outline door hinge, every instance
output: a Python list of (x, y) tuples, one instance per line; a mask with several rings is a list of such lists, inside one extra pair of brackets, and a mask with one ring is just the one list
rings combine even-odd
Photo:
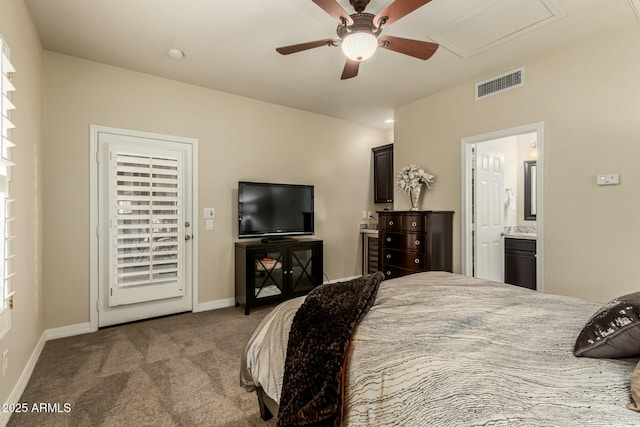
[(100, 237), (100, 228), (98, 225), (96, 228), (96, 236), (99, 237)]
[(100, 309), (99, 304), (99, 300), (97, 300), (96, 303), (96, 311), (99, 312), (99, 307)]
[(113, 288), (110, 288), (110, 296), (113, 296)]
[(100, 152), (98, 151), (96, 151), (96, 162), (99, 163), (100, 161)]

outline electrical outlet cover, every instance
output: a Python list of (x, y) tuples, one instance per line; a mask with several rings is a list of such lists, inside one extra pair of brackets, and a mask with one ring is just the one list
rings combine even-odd
[(597, 176), (597, 185), (615, 185), (619, 184), (620, 180), (620, 175), (618, 174), (602, 174)]

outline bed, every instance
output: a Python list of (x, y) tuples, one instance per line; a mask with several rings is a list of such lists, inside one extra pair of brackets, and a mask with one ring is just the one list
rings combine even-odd
[[(602, 305), (573, 298), (539, 293), (513, 286), (444, 272), (426, 272), (385, 281), (380, 284), (374, 304), (358, 325), (349, 344), (345, 372), (344, 412), (341, 421), (345, 426), (542, 426), (640, 426), (640, 414), (625, 408), (631, 402), (630, 389), (631, 374), (639, 359), (598, 359), (574, 356), (573, 349), (576, 338), (587, 321)], [(277, 413), (282, 391), (288, 338), (295, 313), (304, 301), (303, 297), (281, 303), (266, 316), (250, 338), (243, 356), (239, 382), (248, 391), (257, 391), (263, 417)]]

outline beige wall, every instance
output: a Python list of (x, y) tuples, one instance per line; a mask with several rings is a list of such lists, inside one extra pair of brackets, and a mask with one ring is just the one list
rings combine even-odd
[[(461, 142), (463, 138), (542, 121), (545, 125), (544, 154), (545, 291), (603, 301), (637, 289), (640, 272), (640, 227), (638, 221), (640, 200), (638, 196), (640, 141), (640, 54), (640, 26), (636, 23), (614, 34), (602, 35), (550, 55), (496, 71), (494, 75), (524, 65), (526, 69), (524, 86), (478, 102), (474, 100), (474, 80), (396, 109), (395, 114), (395, 168), (416, 162), (438, 176), (438, 183), (427, 196), (424, 207), (455, 210), (454, 270), (460, 272)], [(621, 185), (598, 188), (595, 184), (596, 173), (621, 173)], [(396, 208), (408, 208), (408, 200), (398, 192)], [(478, 76), (478, 81), (492, 76)]]
[(324, 240), (325, 273), (332, 279), (360, 274), (360, 260), (358, 226), (362, 210), (372, 209), (371, 147), (384, 144), (388, 136), (386, 132), (331, 118), (58, 54), (46, 52), (45, 57), (45, 210), (46, 327), (51, 328), (89, 322), (89, 125), (93, 124), (195, 138), (199, 139), (199, 208), (212, 207), (216, 209), (214, 231), (205, 231), (202, 217), (196, 241), (199, 246), (199, 302), (215, 301), (234, 297), (233, 244), (237, 236), (237, 181), (245, 180), (310, 184), (315, 185), (316, 237)]
[(44, 331), (43, 323), (42, 248), (42, 192), (41, 159), (43, 127), (42, 94), (42, 48), (24, 3), (17, 0), (1, 0), (0, 5), (0, 33), (11, 49), (11, 60), (17, 71), (12, 79), (17, 90), (12, 96), (12, 101), (17, 107), (11, 117), (16, 126), (12, 136), (17, 146), (11, 154), (17, 166), (13, 169), (14, 192), (15, 200), (12, 206), (12, 213), (16, 218), (12, 225), (12, 232), (17, 238), (12, 242), (16, 255), (11, 266), (16, 275), (12, 281), (12, 290), (16, 292), (12, 314), (12, 328), (0, 341), (0, 354), (9, 349), (9, 368), (7, 374), (0, 379), (0, 403), (7, 401)]

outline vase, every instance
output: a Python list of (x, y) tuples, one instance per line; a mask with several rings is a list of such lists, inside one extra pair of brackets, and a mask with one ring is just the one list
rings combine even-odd
[(421, 186), (417, 186), (410, 189), (411, 211), (418, 211), (419, 209), (418, 204), (419, 206), (419, 200), (421, 192)]

